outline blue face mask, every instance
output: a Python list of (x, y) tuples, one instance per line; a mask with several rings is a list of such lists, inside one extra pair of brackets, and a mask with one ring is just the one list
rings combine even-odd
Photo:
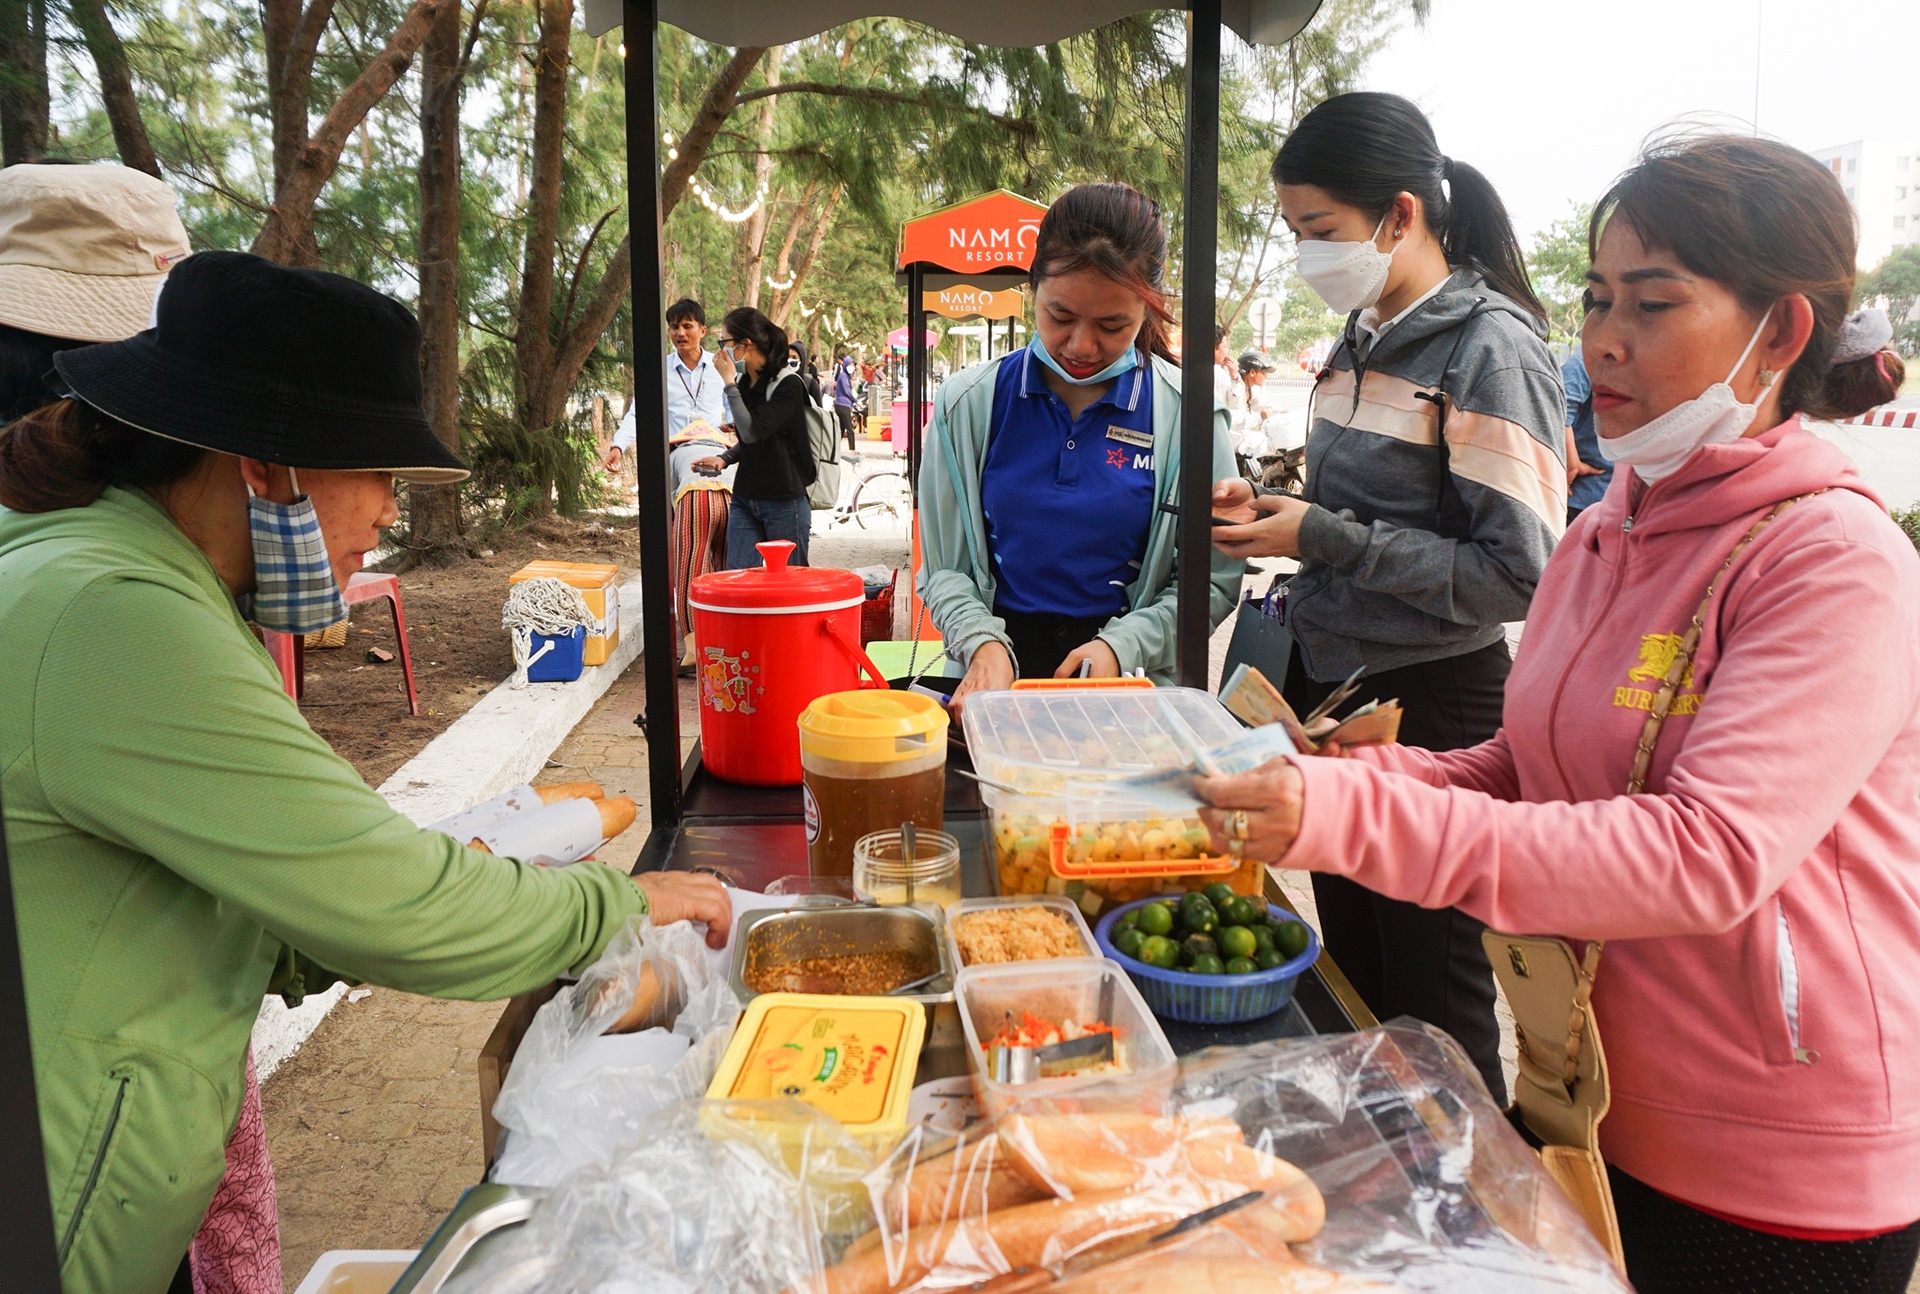
[(255, 566), (255, 592), (241, 602), (243, 612), (262, 628), (293, 634), (313, 633), (343, 620), (348, 613), (326, 550), (322, 529), (310, 497), (300, 494), (296, 474), (289, 470), (296, 498), (292, 504), (280, 504), (257, 495), (249, 495), (249, 527)]
[(1069, 384), (1076, 386), (1091, 386), (1110, 382), (1140, 366), (1138, 347), (1131, 345), (1114, 361), (1096, 374), (1086, 377), (1076, 377), (1068, 373), (1054, 357), (1048, 352), (1036, 329), (1029, 344), (1030, 351), (1047, 367)]

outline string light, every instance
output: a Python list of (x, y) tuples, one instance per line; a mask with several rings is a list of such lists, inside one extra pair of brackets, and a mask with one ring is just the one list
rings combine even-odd
[(816, 309), (801, 304), (799, 308), (803, 318), (810, 318), (816, 313)]
[[(764, 184), (760, 185), (753, 199), (745, 206), (738, 209), (730, 208), (715, 198), (710, 190), (696, 175), (688, 178), (688, 191), (712, 214), (728, 224), (743, 223), (759, 211), (768, 197), (768, 187)], [(662, 140), (666, 147), (669, 161), (676, 161), (680, 158), (673, 131), (667, 130), (662, 132)]]
[(771, 275), (766, 276), (766, 285), (776, 291), (786, 291), (792, 288), (797, 278), (797, 272), (790, 272), (789, 276), (784, 283), (775, 281)]

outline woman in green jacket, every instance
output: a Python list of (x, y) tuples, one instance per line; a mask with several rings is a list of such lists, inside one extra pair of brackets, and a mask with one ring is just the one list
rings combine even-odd
[[(1171, 681), (1175, 650), (1175, 516), (1161, 506), (1177, 499), (1182, 400), (1180, 374), (1166, 346), (1165, 231), (1153, 202), (1124, 184), (1080, 184), (1055, 201), (1037, 230), (1032, 268), (1035, 320), (1030, 346), (956, 375), (939, 389), (919, 490), (923, 566), (917, 588), (952, 658), (967, 666), (955, 702), (974, 691), (1009, 687), (1017, 677), (1112, 676), (1141, 669), (1157, 681)], [(1209, 590), (1211, 621), (1217, 626), (1233, 608), (1245, 565), (1214, 553)], [(1210, 480), (1234, 473), (1227, 410), (1216, 404)]]
[(417, 324), (401, 306), (356, 282), (236, 253), (204, 252), (176, 267), (157, 305), (157, 326), (128, 340), (62, 352), (54, 362), (75, 398), (44, 407), (0, 432), (0, 730), (0, 786), (20, 934), (41, 1119), (64, 1285), (69, 1294), (160, 1294), (175, 1276), (224, 1168), (223, 1146), (241, 1105), (248, 1034), (265, 992), (297, 998), (341, 976), (421, 993), (476, 999), (509, 997), (592, 960), (631, 914), (700, 919), (724, 942), (729, 905), (718, 883), (686, 875), (627, 876), (609, 867), (540, 868), (473, 850), (400, 816), (307, 726), (246, 621), (298, 633), (342, 617), (341, 589), (396, 516), (393, 480), (459, 481), (467, 472), (434, 437), (421, 412)]

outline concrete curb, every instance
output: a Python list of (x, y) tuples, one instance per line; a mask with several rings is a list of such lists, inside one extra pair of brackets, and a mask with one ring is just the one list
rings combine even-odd
[[(565, 684), (532, 684), (517, 690), (502, 682), (378, 788), (395, 808), (423, 826), (534, 778), (551, 755), (641, 652), (639, 627), (640, 583), (636, 579), (619, 588), (619, 604), (627, 610), (627, 628), (607, 663), (587, 668), (579, 679)], [(257, 1076), (263, 1082), (289, 1057), (294, 1054), (347, 992), (346, 985), (338, 985), (290, 1010), (276, 997), (265, 998), (251, 1036)]]

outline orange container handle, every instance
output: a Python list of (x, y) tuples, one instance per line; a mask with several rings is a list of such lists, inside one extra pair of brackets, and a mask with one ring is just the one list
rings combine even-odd
[(820, 622), (821, 633), (853, 659), (857, 674), (863, 670), (869, 677), (857, 681), (857, 688), (863, 690), (880, 690), (889, 688), (889, 683), (861, 647), (849, 644), (831, 630), (833, 616), (828, 616)]
[(1017, 680), (1011, 688), (1016, 691), (1043, 690), (1130, 689), (1152, 689), (1156, 685), (1149, 679), (1138, 676), (1120, 676), (1096, 678), (1037, 678)]

